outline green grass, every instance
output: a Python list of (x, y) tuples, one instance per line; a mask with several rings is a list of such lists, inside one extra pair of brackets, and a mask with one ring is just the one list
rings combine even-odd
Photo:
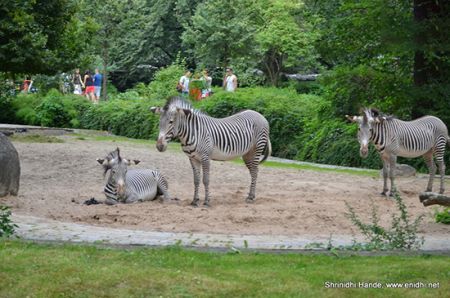
[[(441, 256), (379, 256), (375, 257), (351, 256), (339, 257), (323, 255), (273, 254), (242, 253), (238, 254), (210, 253), (190, 251), (176, 247), (161, 249), (149, 249), (141, 248), (132, 250), (99, 248), (92, 246), (36, 244), (18, 241), (10, 241), (2, 240), (0, 244), (0, 297), (193, 297), (392, 297), (446, 297), (450, 289), (450, 272), (449, 257)], [(439, 289), (324, 289), (325, 281), (334, 282), (424, 282), (440, 282)]]
[(12, 141), (16, 142), (37, 143), (64, 143), (64, 140), (61, 139), (54, 136), (36, 134), (32, 134), (28, 135), (28, 134), (24, 135), (20, 135), (14, 134), (11, 138)]
[[(269, 167), (286, 169), (309, 170), (319, 172), (325, 172), (338, 173), (355, 175), (359, 175), (373, 177), (379, 177), (379, 172), (376, 170), (372, 170), (366, 169), (362, 170), (342, 169), (329, 168), (325, 168), (318, 166), (306, 164), (292, 164), (274, 161), (264, 161), (261, 165)], [(234, 162), (240, 164), (244, 164), (241, 158), (232, 160)]]

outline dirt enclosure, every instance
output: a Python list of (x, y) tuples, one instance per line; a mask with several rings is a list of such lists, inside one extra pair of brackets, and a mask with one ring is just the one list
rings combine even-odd
[[(158, 231), (241, 234), (310, 235), (350, 234), (358, 233), (344, 214), (348, 211), (344, 202), (350, 203), (361, 217), (369, 220), (371, 212), (371, 201), (375, 202), (383, 223), (389, 224), (392, 212), (396, 212), (394, 200), (381, 197), (382, 179), (348, 174), (302, 170), (261, 167), (258, 179), (256, 203), (250, 204), (245, 203), (250, 177), (245, 165), (232, 162), (212, 162), (210, 180), (211, 208), (195, 208), (190, 206), (193, 194), (193, 175), (188, 159), (177, 145), (163, 153), (158, 153), (154, 145), (124, 141), (81, 140), (74, 136), (59, 136), (65, 143), (34, 143), (14, 142), (20, 156), (22, 172), (19, 196), (1, 198), (0, 203), (12, 206), (15, 213), (49, 218), (61, 221), (122, 228)], [(95, 160), (103, 157), (119, 145), (124, 157), (142, 160), (137, 168), (158, 168), (167, 176), (171, 195), (180, 199), (179, 204), (164, 204), (157, 201), (109, 206), (101, 204), (87, 206), (82, 203), (93, 196), (99, 200), (105, 199), (102, 193), (105, 182), (101, 167)], [(423, 178), (406, 178), (398, 180), (398, 187), (412, 216), (426, 214), (419, 232), (430, 234), (449, 234), (450, 227), (435, 223), (433, 217), (434, 207), (424, 208), (418, 198), (419, 193), (425, 189), (427, 180)], [(203, 200), (203, 186), (201, 185), (201, 200)], [(447, 184), (447, 194), (450, 189)]]

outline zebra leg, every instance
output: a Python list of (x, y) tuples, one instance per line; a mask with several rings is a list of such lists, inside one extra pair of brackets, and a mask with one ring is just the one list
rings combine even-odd
[(426, 163), (429, 170), (429, 175), (430, 173), (428, 184), (426, 190), (426, 192), (431, 192), (433, 187), (433, 183), (436, 171), (436, 167), (435, 163), (433, 159), (433, 149), (432, 149), (426, 153), (423, 157)]
[(202, 159), (203, 180), (203, 182), (205, 191), (205, 195), (204, 206), (210, 206), (209, 203), (210, 199), (209, 190), (209, 179), (210, 165), (210, 161), (209, 157), (207, 157)]
[(190, 157), (189, 159), (193, 170), (194, 182), (194, 184), (195, 188), (193, 201), (191, 203), (192, 206), (198, 207), (199, 201), (199, 197), (198, 192), (200, 181), (200, 175), (201, 163), (197, 160), (193, 158)]
[(445, 175), (445, 171), (446, 167), (443, 158), (439, 160), (438, 159), (438, 163), (440, 175), (440, 188), (439, 193), (442, 194), (444, 193), (445, 189), (444, 181)]
[(258, 172), (259, 156), (256, 152), (252, 150), (243, 156), (243, 159), (246, 165), (249, 170), (251, 177), (251, 183), (249, 193), (247, 198), (246, 199), (246, 203), (250, 203), (254, 202), (255, 198), (255, 194), (256, 184)]
[(389, 169), (389, 159), (387, 155), (382, 155), (383, 169), (383, 189), (381, 193), (382, 196), (387, 196), (388, 189), (387, 184), (388, 175)]
[(168, 185), (167, 181), (163, 175), (159, 174), (157, 182), (157, 194), (155, 198), (155, 200), (159, 193), (163, 195), (163, 202), (168, 202), (172, 200), (177, 200), (177, 198), (172, 199), (168, 191)]
[(390, 154), (389, 172), (389, 176), (391, 184), (391, 187), (390, 191), (389, 196), (394, 196), (394, 195), (397, 191), (394, 183), (395, 173), (397, 157), (396, 155), (392, 154), (391, 156)]

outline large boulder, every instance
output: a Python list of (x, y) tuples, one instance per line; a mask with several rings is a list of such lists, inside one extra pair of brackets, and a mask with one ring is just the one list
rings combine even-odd
[(8, 138), (4, 134), (0, 133), (0, 198), (9, 194), (16, 196), (19, 190), (20, 176), (20, 164), (18, 152)]
[[(409, 165), (403, 164), (396, 164), (396, 168), (394, 173), (395, 177), (412, 177), (416, 175), (416, 171), (415, 168)], [(381, 178), (383, 175), (383, 171), (381, 168), (380, 173)]]

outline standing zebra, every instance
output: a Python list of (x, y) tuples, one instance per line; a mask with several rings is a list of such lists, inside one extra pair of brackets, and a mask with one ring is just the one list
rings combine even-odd
[(269, 137), (269, 125), (266, 119), (260, 114), (250, 109), (225, 118), (219, 119), (211, 117), (195, 109), (186, 101), (179, 97), (171, 97), (163, 108), (157, 107), (150, 108), (155, 113), (161, 114), (159, 127), (160, 131), (156, 147), (161, 152), (165, 151), (169, 141), (178, 137), (181, 143), (182, 149), (188, 156), (193, 170), (195, 191), (191, 205), (198, 206), (199, 202), (198, 192), (200, 181), (200, 173), (203, 169), (203, 182), (205, 189), (205, 198), (204, 205), (209, 206), (210, 197), (209, 190), (209, 182), (210, 160), (229, 160), (241, 156), (250, 172), (251, 178), (250, 190), (246, 202), (253, 202), (255, 198), (255, 190), (259, 164), (268, 158), (271, 152), (271, 145)]
[[(109, 153), (105, 159), (97, 159), (97, 162), (103, 166), (104, 170), (104, 176), (110, 169), (110, 175), (107, 183), (104, 189), (107, 204), (115, 204), (119, 202), (128, 203), (132, 203), (140, 201), (154, 200), (159, 195), (163, 195), (165, 201), (172, 200), (168, 192), (168, 184), (166, 179), (159, 171), (147, 169), (136, 169), (128, 170), (128, 166), (131, 164), (130, 161), (120, 156), (119, 147), (116, 150)], [(138, 164), (140, 160), (134, 160), (134, 164)]]
[(440, 193), (444, 193), (444, 177), (445, 171), (444, 156), (446, 144), (450, 142), (446, 125), (439, 118), (432, 116), (427, 116), (411, 121), (403, 121), (390, 116), (385, 116), (375, 109), (365, 109), (362, 116), (346, 116), (350, 121), (358, 123), (359, 127), (358, 136), (358, 140), (360, 144), (360, 154), (364, 159), (368, 154), (368, 144), (371, 140), (380, 154), (383, 162), (383, 173), (384, 183), (382, 195), (386, 195), (388, 190), (387, 183), (388, 173), (391, 181), (391, 196), (395, 192), (394, 179), (394, 173), (397, 156), (412, 158), (416, 157), (423, 156), (429, 169), (430, 176), (426, 192), (432, 191), (432, 185), (436, 169), (433, 154), (438, 164), (441, 178), (440, 185)]

